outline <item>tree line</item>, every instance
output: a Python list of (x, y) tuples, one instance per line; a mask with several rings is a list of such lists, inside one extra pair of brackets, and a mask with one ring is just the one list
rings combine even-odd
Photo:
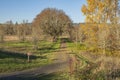
[(1, 24), (0, 25), (0, 42), (3, 42), (4, 40), (5, 35), (6, 36), (10, 36), (14, 35), (18, 36), (18, 37), (20, 41), (24, 41), (25, 40), (25, 36), (30, 35), (31, 35), (31, 33), (32, 29), (31, 24), (24, 20), (23, 21), (21, 24), (18, 24), (16, 21), (15, 25), (11, 20), (9, 21), (5, 22), (7, 23)]
[(66, 13), (62, 10), (61, 10), (54, 8), (46, 8), (37, 15), (32, 22), (33, 23), (28, 23), (28, 21), (27, 20), (23, 20), (23, 22), (19, 24), (16, 22), (14, 25), (12, 21), (7, 21), (6, 23), (2, 24), (0, 24), (0, 42), (3, 42), (4, 40), (4, 36), (9, 35), (7, 36), (12, 35), (16, 35), (19, 39), (20, 41), (24, 41), (26, 40), (26, 36), (30, 35), (35, 46), (36, 49), (37, 47), (37, 42), (39, 42), (39, 41), (41, 37), (41, 36), (46, 35), (50, 36), (51, 38), (52, 36), (52, 40), (53, 42), (57, 41), (57, 38), (62, 35), (64, 34), (68, 34), (71, 33), (72, 23), (73, 25), (72, 21)]

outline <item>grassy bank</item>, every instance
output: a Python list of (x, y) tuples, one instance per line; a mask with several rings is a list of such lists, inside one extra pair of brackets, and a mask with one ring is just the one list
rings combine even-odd
[(89, 80), (87, 79), (94, 80), (119, 80), (120, 78), (120, 70), (119, 65), (120, 67), (120, 61), (119, 56), (109, 55), (108, 56), (109, 52), (110, 51), (106, 51), (106, 54), (104, 54), (100, 53), (100, 51), (94, 48), (88, 48), (84, 45), (83, 44), (79, 44), (79, 42), (76, 46), (76, 43), (70, 42), (66, 43), (68, 44), (68, 49), (72, 51), (71, 52), (75, 55), (77, 55), (77, 59), (78, 57), (81, 61), (86, 60), (85, 64), (87, 61), (87, 65), (81, 68), (79, 65), (80, 64), (76, 64), (79, 66), (76, 69), (76, 70), (73, 75), (75, 76), (74, 79), (75, 80), (79, 79), (84, 80)]

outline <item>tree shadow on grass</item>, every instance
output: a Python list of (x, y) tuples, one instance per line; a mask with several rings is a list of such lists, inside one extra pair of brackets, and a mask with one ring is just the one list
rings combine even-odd
[[(55, 47), (55, 46), (57, 43), (56, 42), (48, 46), (44, 46), (44, 47), (37, 49), (41, 52), (40, 53), (44, 54), (45, 53), (55, 52), (59, 52), (60, 50), (58, 49), (63, 48), (63, 49), (67, 47), (60, 47), (62, 46), (58, 47)], [(71, 42), (69, 38), (62, 38), (60, 39), (61, 43)]]
[(46, 46), (39, 48), (38, 47), (38, 51), (43, 54), (45, 53), (49, 53), (54, 52), (59, 49), (59, 47), (55, 47), (55, 45), (58, 43), (54, 43), (48, 46)]
[(40, 53), (44, 54), (45, 53), (49, 53), (54, 52), (58, 49), (60, 48), (58, 48), (46, 47), (42, 48), (37, 49), (41, 52)]
[[(22, 65), (26, 64), (24, 65), (28, 64), (28, 58), (27, 54), (19, 53), (12, 52), (6, 51), (1, 51), (0, 49), (0, 62), (1, 66), (2, 66), (9, 64), (10, 66), (13, 65), (19, 65), (24, 64)], [(29, 59), (30, 59), (29, 63), (31, 64), (35, 64), (39, 63), (35, 60), (44, 60), (45, 59), (46, 61), (47, 57), (48, 56), (42, 55), (38, 56), (34, 55), (30, 55)], [(3, 67), (3, 68), (4, 68), (5, 67)], [(0, 67), (0, 69), (1, 69), (1, 68)], [(0, 80), (1, 80), (1, 79), (0, 78)]]
[[(23, 59), (27, 59), (27, 54), (14, 52), (6, 51), (0, 50), (0, 59), (9, 58), (16, 58)], [(38, 57), (34, 55), (30, 55), (31, 60), (32, 59), (36, 59)]]

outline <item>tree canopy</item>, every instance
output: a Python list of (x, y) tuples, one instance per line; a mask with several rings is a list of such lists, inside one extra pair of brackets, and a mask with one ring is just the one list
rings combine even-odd
[(82, 11), (86, 17), (86, 22), (91, 23), (104, 23), (108, 22), (115, 23), (117, 22), (117, 17), (116, 19), (117, 14), (118, 4), (118, 0), (87, 0), (87, 5), (83, 5), (81, 11), (82, 9)]
[(35, 26), (33, 27), (37, 26), (41, 28), (39, 29), (42, 29), (43, 33), (44, 33), (53, 37), (53, 41), (55, 41), (58, 36), (62, 35), (62, 33), (67, 31), (68, 29), (68, 27), (70, 27), (72, 23), (71, 19), (64, 13), (66, 12), (64, 12), (61, 10), (60, 10), (53, 8), (48, 8), (44, 9), (41, 13), (37, 15), (33, 22), (33, 23)]

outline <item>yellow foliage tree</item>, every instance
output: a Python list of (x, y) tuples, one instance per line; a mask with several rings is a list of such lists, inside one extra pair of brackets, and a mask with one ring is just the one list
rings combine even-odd
[(85, 5), (83, 5), (81, 10), (82, 10), (83, 13), (86, 17), (86, 22), (89, 23), (107, 23), (108, 21), (111, 22), (115, 22), (116, 17), (117, 13), (116, 15), (117, 11), (116, 13), (118, 6), (118, 0), (87, 0), (87, 6)]
[[(110, 34), (116, 33), (116, 32), (119, 33), (119, 31), (117, 29), (118, 27), (112, 31), (111, 30), (108, 26), (111, 26), (112, 24), (112, 27), (115, 27), (118, 22), (118, 12), (117, 14), (118, 6), (118, 0), (87, 0), (87, 5), (83, 5), (81, 10), (86, 17), (86, 21), (87, 25), (86, 26), (82, 28), (86, 37), (85, 42), (87, 42), (87, 46), (89, 43), (91, 47), (91, 45), (97, 47), (97, 45), (101, 45), (99, 43), (103, 44), (102, 47), (103, 49), (104, 47), (104, 52), (105, 54), (105, 50), (108, 45), (105, 44), (109, 43), (110, 46), (110, 44), (115, 43), (116, 35), (114, 34), (114, 36), (115, 37), (109, 37)], [(100, 36), (102, 35), (105, 36), (100, 39)], [(110, 43), (108, 42), (110, 42), (109, 40), (110, 38), (112, 42)], [(106, 27), (102, 29), (100, 28), (102, 28), (101, 26)], [(105, 35), (102, 34), (105, 33)], [(114, 39), (112, 40), (111, 38), (112, 38)], [(115, 46), (117, 45), (115, 44), (114, 44)], [(107, 36), (107, 40), (106, 38)], [(111, 49), (111, 46), (110, 47)]]

